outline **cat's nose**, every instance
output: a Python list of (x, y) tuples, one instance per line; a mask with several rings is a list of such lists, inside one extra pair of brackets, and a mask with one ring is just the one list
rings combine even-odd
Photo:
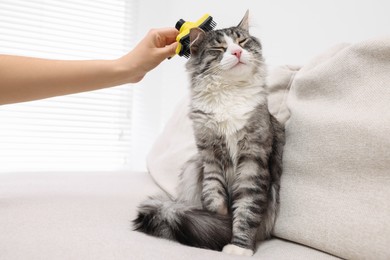
[(234, 55), (239, 59), (240, 59), (242, 51), (241, 49), (236, 49), (232, 51), (232, 55)]

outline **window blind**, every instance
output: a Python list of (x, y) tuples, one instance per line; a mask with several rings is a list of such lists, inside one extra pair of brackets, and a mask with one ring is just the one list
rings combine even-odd
[[(0, 106), (0, 172), (68, 171), (132, 170), (132, 140), (134, 86), (123, 86), (36, 101)], [(113, 59), (121, 56), (131, 49), (135, 35), (137, 8), (137, 2), (125, 0), (98, 0), (92, 1), (80, 0), (0, 0), (0, 53), (55, 59)]]

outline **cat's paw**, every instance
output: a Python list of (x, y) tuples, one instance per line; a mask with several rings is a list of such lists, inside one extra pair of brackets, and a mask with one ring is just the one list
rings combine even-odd
[(215, 197), (211, 199), (204, 203), (204, 206), (208, 211), (217, 213), (222, 215), (226, 215), (228, 214), (228, 210), (227, 205), (224, 198), (220, 197)]
[(228, 215), (228, 211), (227, 206), (223, 204), (224, 205), (222, 205), (217, 209), (217, 213), (223, 215)]
[(252, 256), (254, 254), (253, 250), (243, 248), (232, 244), (229, 244), (225, 246), (224, 247), (222, 251), (222, 252), (234, 255), (248, 256)]

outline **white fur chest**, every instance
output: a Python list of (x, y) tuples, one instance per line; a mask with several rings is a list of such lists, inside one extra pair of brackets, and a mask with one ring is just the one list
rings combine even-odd
[(193, 100), (193, 106), (209, 114), (210, 125), (215, 126), (214, 130), (227, 137), (227, 138), (243, 128), (246, 124), (252, 112), (257, 105), (264, 102), (265, 98), (261, 87), (251, 86), (233, 86), (221, 84), (213, 84), (208, 84), (210, 85), (201, 86), (202, 91), (196, 93)]

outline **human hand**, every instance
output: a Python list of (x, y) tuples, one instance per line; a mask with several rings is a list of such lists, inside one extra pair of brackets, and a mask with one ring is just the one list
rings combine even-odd
[(148, 33), (136, 46), (131, 52), (117, 60), (121, 68), (128, 73), (128, 77), (126, 81), (132, 83), (140, 81), (144, 77), (146, 73), (153, 69), (164, 60), (174, 55), (177, 46), (176, 37), (179, 32), (174, 28), (161, 28), (159, 29), (151, 29)]

